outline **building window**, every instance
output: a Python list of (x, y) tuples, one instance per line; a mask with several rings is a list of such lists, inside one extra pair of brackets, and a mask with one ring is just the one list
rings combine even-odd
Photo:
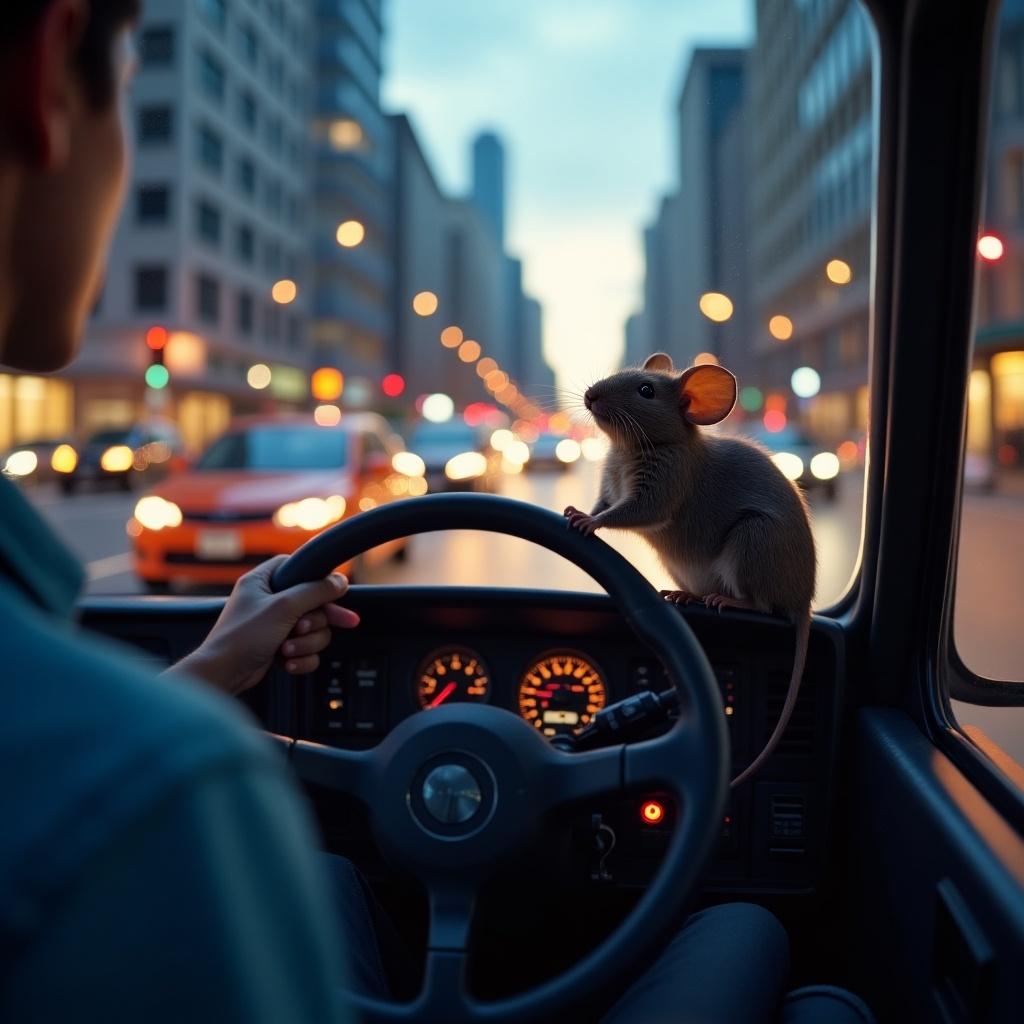
[(198, 71), (199, 83), (204, 93), (218, 103), (222, 103), (224, 98), (226, 77), (223, 65), (207, 52), (203, 52), (199, 54)]
[(240, 44), (243, 58), (253, 69), (257, 66), (259, 58), (259, 39), (255, 28), (251, 25), (244, 25), (240, 31)]
[(241, 93), (239, 99), (239, 112), (241, 120), (244, 126), (251, 131), (255, 132), (257, 127), (258, 115), (257, 101), (254, 95), (247, 90)]
[(170, 210), (170, 189), (165, 185), (154, 186), (139, 186), (136, 191), (136, 221), (140, 224), (163, 224), (168, 221)]
[(273, 341), (279, 340), (280, 336), (281, 317), (279, 308), (275, 305), (271, 304), (264, 307), (264, 332), (268, 340)]
[(241, 157), (237, 163), (238, 183), (240, 187), (246, 195), (251, 197), (255, 194), (256, 188), (256, 168), (254, 163), (250, 158)]
[(302, 338), (302, 322), (299, 317), (293, 316), (288, 318), (288, 343), (291, 348), (298, 348), (301, 346)]
[(279, 243), (275, 241), (269, 241), (265, 243), (264, 254), (264, 267), (270, 273), (275, 275), (281, 272), (281, 247)]
[(283, 127), (280, 117), (275, 117), (268, 120), (267, 125), (267, 142), (272, 152), (279, 155), (282, 151), (283, 145)]
[(250, 264), (253, 262), (255, 251), (255, 237), (253, 229), (249, 225), (243, 224), (239, 224), (237, 228), (236, 237), (236, 248), (239, 258), (245, 263)]
[(204, 241), (212, 245), (219, 246), (221, 239), (221, 228), (222, 218), (219, 209), (207, 200), (199, 200), (196, 205), (196, 230), (199, 237)]
[(142, 31), (139, 36), (138, 49), (141, 66), (145, 68), (152, 68), (171, 65), (174, 59), (174, 33), (172, 27), (151, 27)]
[(198, 0), (198, 6), (206, 18), (217, 30), (221, 31), (225, 30), (227, 18), (227, 0)]
[(252, 334), (254, 325), (254, 302), (251, 294), (246, 291), (239, 291), (237, 295), (237, 325), (240, 332), (248, 336)]
[(217, 175), (221, 174), (223, 163), (223, 142), (221, 137), (209, 127), (204, 125), (197, 128), (197, 150), (200, 162), (209, 170)]
[(157, 144), (171, 141), (173, 133), (173, 110), (168, 104), (140, 106), (137, 116), (137, 140), (139, 144)]
[(167, 288), (168, 272), (165, 266), (148, 265), (136, 267), (135, 272), (135, 308), (140, 311), (161, 311), (166, 309), (167, 303)]
[(220, 289), (219, 282), (210, 275), (199, 273), (196, 278), (197, 288), (197, 314), (199, 318), (215, 324), (219, 321), (220, 305)]
[(280, 216), (282, 209), (282, 187), (280, 182), (276, 180), (268, 180), (266, 188), (266, 207), (268, 211), (276, 216)]

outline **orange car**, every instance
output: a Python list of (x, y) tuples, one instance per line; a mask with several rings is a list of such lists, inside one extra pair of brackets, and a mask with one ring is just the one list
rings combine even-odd
[[(160, 483), (139, 499), (126, 528), (133, 543), (136, 572), (150, 591), (165, 591), (171, 583), (229, 586), (250, 567), (274, 555), (292, 552), (316, 533), (339, 520), (404, 495), (426, 493), (422, 475), (397, 472), (391, 463), (402, 447), (384, 419), (369, 413), (345, 415), (337, 426), (320, 426), (311, 417), (253, 418), (238, 421), (206, 450), (193, 467)], [(360, 556), (360, 566), (404, 555), (407, 541), (401, 539)], [(339, 568), (351, 574), (359, 567), (349, 564)]]

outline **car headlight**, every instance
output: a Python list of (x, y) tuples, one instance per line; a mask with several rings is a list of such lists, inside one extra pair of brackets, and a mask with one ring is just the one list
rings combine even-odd
[(822, 452), (817, 454), (811, 459), (810, 466), (811, 473), (819, 480), (826, 481), (836, 477), (840, 468), (839, 458), (831, 452)]
[(531, 453), (528, 444), (524, 441), (519, 439), (515, 439), (504, 447), (502, 453), (505, 459), (511, 462), (518, 463), (522, 465), (529, 461)]
[(100, 466), (103, 471), (113, 473), (126, 472), (132, 468), (135, 460), (135, 453), (131, 448), (125, 445), (115, 445), (106, 449), (102, 454), (100, 461)]
[(790, 452), (778, 452), (771, 456), (773, 462), (787, 478), (794, 481), (799, 479), (803, 473), (804, 469), (804, 463), (800, 457)]
[(580, 444), (575, 440), (571, 438), (564, 438), (557, 443), (555, 450), (556, 459), (566, 464), (570, 464), (575, 462), (580, 458), (582, 453)]
[(280, 527), (301, 529), (310, 532), (315, 532), (344, 517), (347, 505), (345, 498), (340, 495), (333, 495), (327, 498), (311, 497), (284, 504), (276, 510), (273, 516), (273, 522)]
[(70, 473), (74, 471), (78, 462), (78, 455), (74, 448), (68, 444), (61, 444), (54, 451), (51, 457), (51, 467), (55, 472), (64, 473)]
[(182, 512), (176, 504), (157, 495), (148, 495), (141, 498), (135, 506), (134, 515), (137, 522), (143, 527), (150, 530), (157, 531), (167, 527), (176, 527), (182, 523)]
[(10, 454), (6, 460), (3, 469), (5, 474), (16, 477), (28, 476), (36, 470), (38, 463), (37, 455), (32, 450), (19, 450)]
[(468, 451), (459, 454), (449, 459), (445, 466), (445, 474), (450, 480), (459, 481), (478, 478), (486, 472), (487, 466), (487, 459), (481, 452)]
[(417, 477), (424, 476), (426, 472), (426, 466), (424, 460), (417, 454), (407, 451), (403, 451), (395, 454), (392, 458), (392, 468), (397, 472), (410, 477)]

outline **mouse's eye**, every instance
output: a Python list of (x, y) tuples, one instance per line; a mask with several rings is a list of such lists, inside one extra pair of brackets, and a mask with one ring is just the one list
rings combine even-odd
[(644, 383), (638, 389), (641, 396), (647, 399), (653, 399), (655, 396), (654, 388), (650, 384)]

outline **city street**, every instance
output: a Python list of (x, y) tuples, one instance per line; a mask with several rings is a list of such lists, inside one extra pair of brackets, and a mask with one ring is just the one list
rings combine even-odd
[[(1024, 661), (1024, 632), (1015, 625), (1024, 620), (1024, 497), (970, 495), (966, 500), (956, 622), (957, 645), (967, 665), (989, 677), (1019, 679)], [(457, 531), (416, 537), (407, 563), (391, 563), (368, 575), (363, 582), (380, 583), (492, 585), (594, 590), (598, 587), (578, 570), (548, 552), (510, 537)], [(134, 594), (143, 591), (132, 572), (125, 525), (138, 494), (104, 491), (66, 498), (44, 486), (29, 492), (34, 502), (87, 566), (90, 594)], [(841, 595), (851, 575), (859, 542), (861, 491), (857, 474), (844, 475), (835, 504), (813, 497), (812, 508), (819, 555), (818, 605), (823, 607)], [(588, 508), (597, 487), (597, 466), (585, 462), (564, 473), (530, 473), (502, 478), (502, 494), (559, 510), (571, 503)], [(1024, 710), (958, 707), (962, 719), (977, 725), (1024, 763)], [(629, 535), (614, 532), (603, 534), (659, 587), (670, 583), (647, 544)]]

